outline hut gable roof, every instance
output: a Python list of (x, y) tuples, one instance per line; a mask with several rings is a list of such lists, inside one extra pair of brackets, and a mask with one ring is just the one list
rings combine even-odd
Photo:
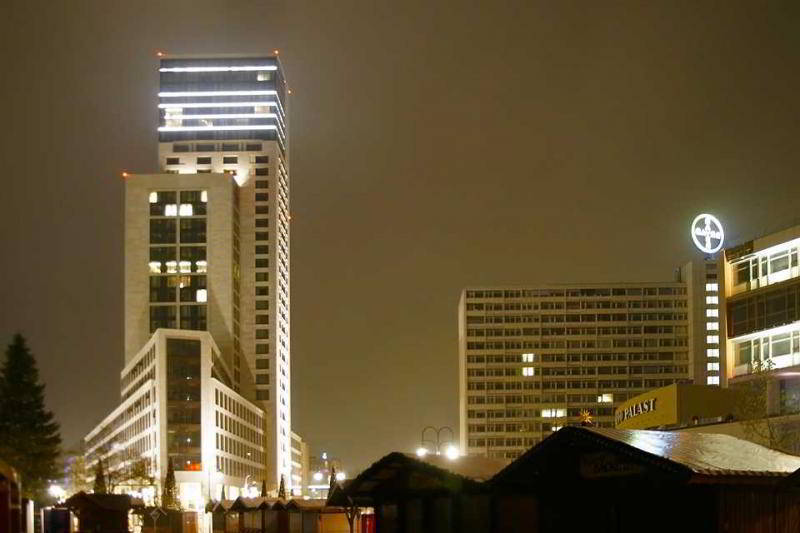
[[(393, 452), (383, 457), (361, 473), (340, 490), (334, 489), (328, 501), (330, 505), (345, 505), (342, 498), (351, 498), (354, 503), (369, 505), (375, 497), (388, 498), (430, 492), (452, 493), (469, 492), (479, 492), (483, 490), (481, 480), (470, 476), (484, 476), (487, 469), (476, 467), (460, 469), (454, 465), (446, 469), (444, 463), (433, 464), (416, 457), (397, 452)], [(459, 458), (455, 462), (468, 458)]]
[[(555, 455), (573, 455), (582, 476), (608, 477), (614, 475), (639, 474), (656, 474), (666, 476), (681, 482), (698, 482), (711, 479), (715, 482), (746, 477), (785, 477), (800, 468), (800, 457), (789, 455), (731, 436), (714, 434), (576, 427), (568, 426), (551, 435), (492, 478), (491, 482), (497, 485), (533, 482), (537, 478), (547, 477)], [(563, 468), (563, 459), (558, 459), (556, 467)]]

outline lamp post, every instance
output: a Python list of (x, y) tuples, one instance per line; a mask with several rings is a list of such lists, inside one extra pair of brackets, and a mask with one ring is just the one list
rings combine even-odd
[[(454, 430), (448, 426), (444, 426), (437, 428), (433, 426), (426, 426), (422, 431), (421, 435), (420, 446), (416, 451), (418, 456), (423, 457), (429, 453), (430, 453), (426, 446), (426, 442), (432, 444), (433, 452), (437, 455), (441, 455), (441, 445), (448, 443), (452, 445), (446, 450), (448, 457), (452, 458), (453, 454), (451, 450), (456, 448), (452, 444), (454, 440)], [(449, 439), (442, 440), (442, 431), (448, 431), (450, 435)], [(435, 435), (435, 440), (425, 438), (430, 431)]]

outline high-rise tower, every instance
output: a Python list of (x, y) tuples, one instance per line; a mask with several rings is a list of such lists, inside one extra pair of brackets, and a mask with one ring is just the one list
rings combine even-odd
[[(231, 297), (223, 302), (231, 305), (230, 326), (223, 340), (216, 338), (213, 321), (209, 322), (210, 329), (222, 351), (230, 352), (235, 382), (239, 380), (242, 367), (246, 366), (254, 379), (253, 399), (265, 410), (269, 425), (267, 429), (268, 471), (274, 473), (276, 484), (282, 474), (291, 484), (290, 355), (289, 182), (287, 106), (288, 89), (277, 55), (263, 56), (167, 57), (160, 61), (159, 120), (159, 163), (163, 172), (182, 174), (225, 173), (232, 175), (238, 185), (237, 196), (238, 226), (232, 235)], [(209, 308), (211, 318), (217, 310)]]
[(158, 125), (160, 174), (125, 174), (125, 365), (121, 375), (121, 404), (85, 437), (89, 464), (102, 458), (109, 469), (122, 475), (133, 461), (145, 460), (152, 477), (163, 480), (169, 461), (174, 465), (183, 507), (202, 509), (201, 498), (219, 498), (222, 485), (245, 495), (264, 480), (269, 490), (276, 490), (282, 477), (289, 491), (302, 477), (302, 465), (292, 463), (290, 403), (289, 186), (286, 108), (288, 91), (277, 56), (164, 57), (159, 64)]

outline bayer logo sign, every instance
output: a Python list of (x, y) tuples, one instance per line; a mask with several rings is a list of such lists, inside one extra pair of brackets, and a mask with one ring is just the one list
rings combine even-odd
[(711, 214), (700, 214), (694, 220), (691, 227), (691, 235), (695, 245), (702, 251), (708, 254), (712, 254), (718, 251), (722, 248), (724, 239), (724, 234), (722, 226), (719, 220)]

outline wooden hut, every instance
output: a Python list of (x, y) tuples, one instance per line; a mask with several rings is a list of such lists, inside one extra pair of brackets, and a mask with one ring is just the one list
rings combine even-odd
[(128, 533), (129, 513), (133, 507), (130, 495), (106, 494), (88, 494), (82, 491), (67, 499), (64, 505), (78, 516), (80, 532)]
[(496, 475), (490, 482), (494, 495), (493, 530), (507, 532), (611, 531), (620, 533), (648, 531), (756, 532), (787, 533), (800, 527), (800, 472), (800, 457), (784, 454), (728, 435), (574, 427), (565, 427), (544, 440)]

